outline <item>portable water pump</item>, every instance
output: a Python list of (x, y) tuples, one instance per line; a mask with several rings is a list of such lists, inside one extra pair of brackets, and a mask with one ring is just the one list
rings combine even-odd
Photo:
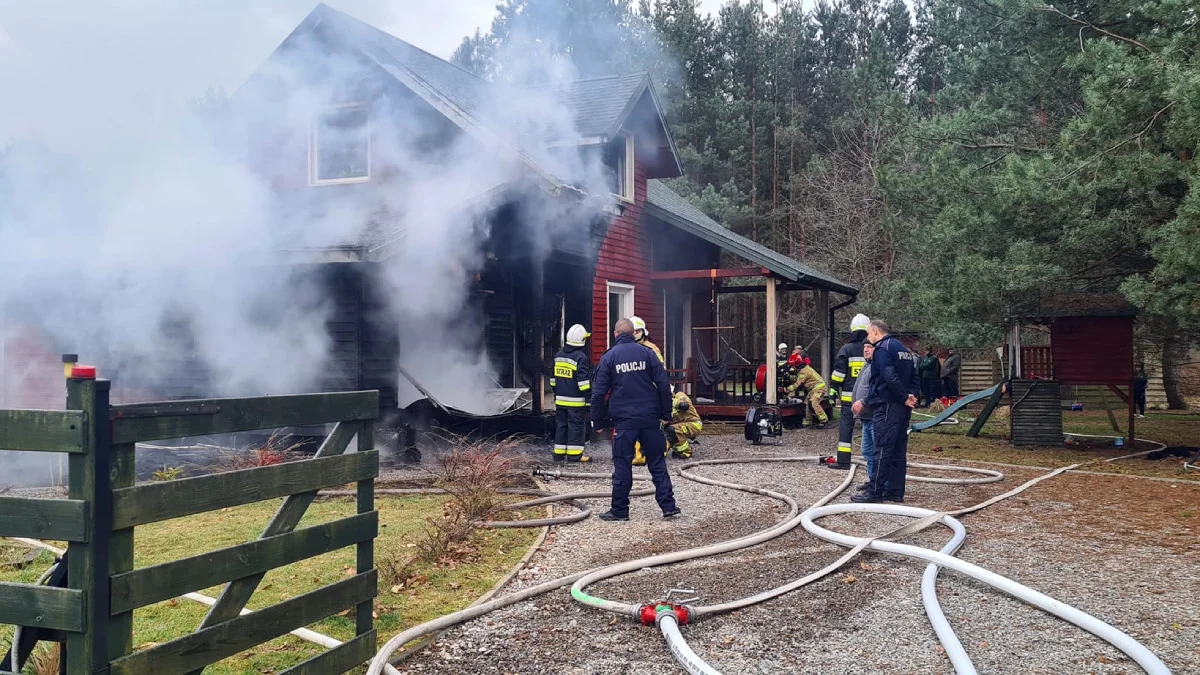
[(779, 408), (766, 406), (750, 408), (747, 412), (744, 430), (745, 438), (755, 445), (763, 444), (764, 438), (774, 438), (779, 439), (775, 444), (782, 444), (783, 427)]

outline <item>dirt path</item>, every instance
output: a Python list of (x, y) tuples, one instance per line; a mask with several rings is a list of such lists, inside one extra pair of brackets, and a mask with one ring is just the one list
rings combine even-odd
[[(1110, 622), (1140, 639), (1178, 674), (1200, 671), (1200, 487), (1115, 477), (1065, 474), (964, 520), (969, 538), (958, 556), (1012, 578)], [(683, 629), (693, 648), (722, 672), (874, 673), (952, 672), (920, 605), (919, 585), (923, 562), (869, 553), (830, 578), (781, 598), (734, 614), (714, 617)], [(559, 591), (460, 626), (404, 664), (404, 673), (679, 673), (657, 631), (574, 603), (566, 591)], [(761, 528), (783, 516), (785, 508), (771, 499), (701, 485), (675, 476), (676, 494), (685, 517), (663, 522), (652, 500), (635, 500), (630, 523), (608, 524), (594, 518), (555, 530), (510, 590), (601, 564), (732, 538)], [(1081, 630), (954, 573), (944, 571), (938, 586), (944, 610), (981, 673), (1126, 673), (1140, 670), (1119, 652)], [(704, 604), (741, 597), (803, 575), (838, 557), (842, 551), (798, 529), (769, 543), (733, 554), (629, 575), (592, 587), (597, 596), (634, 602), (653, 601), (671, 587), (697, 588)], [(835, 487), (844, 474), (810, 464), (754, 464), (701, 468), (702, 473), (783, 491), (808, 505)], [(977, 503), (1044, 471), (1007, 468), (1004, 483), (965, 487), (909, 483), (908, 503), (944, 510)], [(752, 448), (736, 436), (705, 437), (696, 458), (828, 453), (834, 436), (828, 432), (789, 432), (782, 448)], [(837, 530), (853, 533), (880, 532), (899, 521), (840, 517), (826, 521)], [(928, 530), (909, 541), (937, 549), (945, 539), (944, 530)], [(550, 486), (561, 491), (604, 485), (604, 481), (564, 481)], [(588, 470), (607, 471), (611, 465), (599, 458)], [(608, 505), (597, 499), (592, 509), (603, 511)]]

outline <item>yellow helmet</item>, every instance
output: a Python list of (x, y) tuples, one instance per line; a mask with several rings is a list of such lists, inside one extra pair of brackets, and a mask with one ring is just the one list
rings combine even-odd
[(575, 324), (567, 331), (566, 338), (566, 344), (570, 346), (581, 347), (585, 345), (585, 341), (591, 336), (581, 324)]

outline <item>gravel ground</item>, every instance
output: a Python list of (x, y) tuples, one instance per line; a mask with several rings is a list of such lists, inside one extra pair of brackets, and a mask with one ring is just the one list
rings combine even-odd
[[(1129, 479), (1065, 474), (964, 520), (969, 536), (959, 556), (1087, 611), (1134, 635), (1178, 673), (1200, 673), (1200, 551), (1195, 524), (1200, 517), (1200, 487)], [(721, 672), (872, 673), (952, 672), (922, 609), (919, 587), (923, 562), (871, 552), (821, 582), (737, 613), (709, 618), (683, 629), (693, 649)], [(512, 606), (452, 630), (401, 665), (406, 673), (680, 673), (656, 630), (575, 603), (564, 590)], [(609, 524), (595, 518), (553, 530), (543, 547), (510, 585), (510, 591), (594, 566), (736, 537), (765, 527), (786, 513), (786, 507), (768, 498), (693, 483), (675, 475), (675, 493), (685, 516), (664, 522), (651, 498), (635, 499), (629, 523)], [(1128, 658), (1084, 631), (949, 570), (938, 581), (943, 608), (979, 670), (986, 673), (1124, 673), (1140, 671)], [(633, 602), (654, 601), (671, 587), (695, 588), (705, 604), (741, 597), (804, 575), (837, 558), (843, 551), (798, 529), (766, 544), (732, 554), (627, 575), (591, 587), (597, 596)], [(701, 467), (702, 474), (784, 491), (807, 505), (833, 489), (845, 474), (806, 463)], [(695, 458), (826, 453), (835, 441), (833, 431), (788, 431), (783, 447), (751, 448), (736, 435), (704, 437)], [(965, 487), (910, 483), (907, 502), (942, 510), (977, 503), (1042, 472), (1014, 469), (1003, 483)], [(883, 533), (901, 519), (838, 516), (823, 521), (838, 531)], [(941, 547), (946, 531), (932, 528), (905, 541), (933, 548)], [(557, 491), (601, 487), (605, 481), (552, 482)], [(605, 448), (594, 447), (589, 471), (609, 471)], [(423, 471), (390, 472), (389, 479), (416, 478)], [(608, 508), (604, 500), (591, 501), (597, 513)]]

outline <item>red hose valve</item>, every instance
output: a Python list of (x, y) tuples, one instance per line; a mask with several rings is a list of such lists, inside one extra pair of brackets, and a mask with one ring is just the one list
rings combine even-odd
[(690, 618), (690, 611), (685, 605), (665, 604), (649, 605), (640, 606), (638, 613), (638, 617), (642, 624), (646, 626), (655, 625), (660, 614), (667, 612), (674, 614), (678, 623), (681, 625), (687, 624)]

